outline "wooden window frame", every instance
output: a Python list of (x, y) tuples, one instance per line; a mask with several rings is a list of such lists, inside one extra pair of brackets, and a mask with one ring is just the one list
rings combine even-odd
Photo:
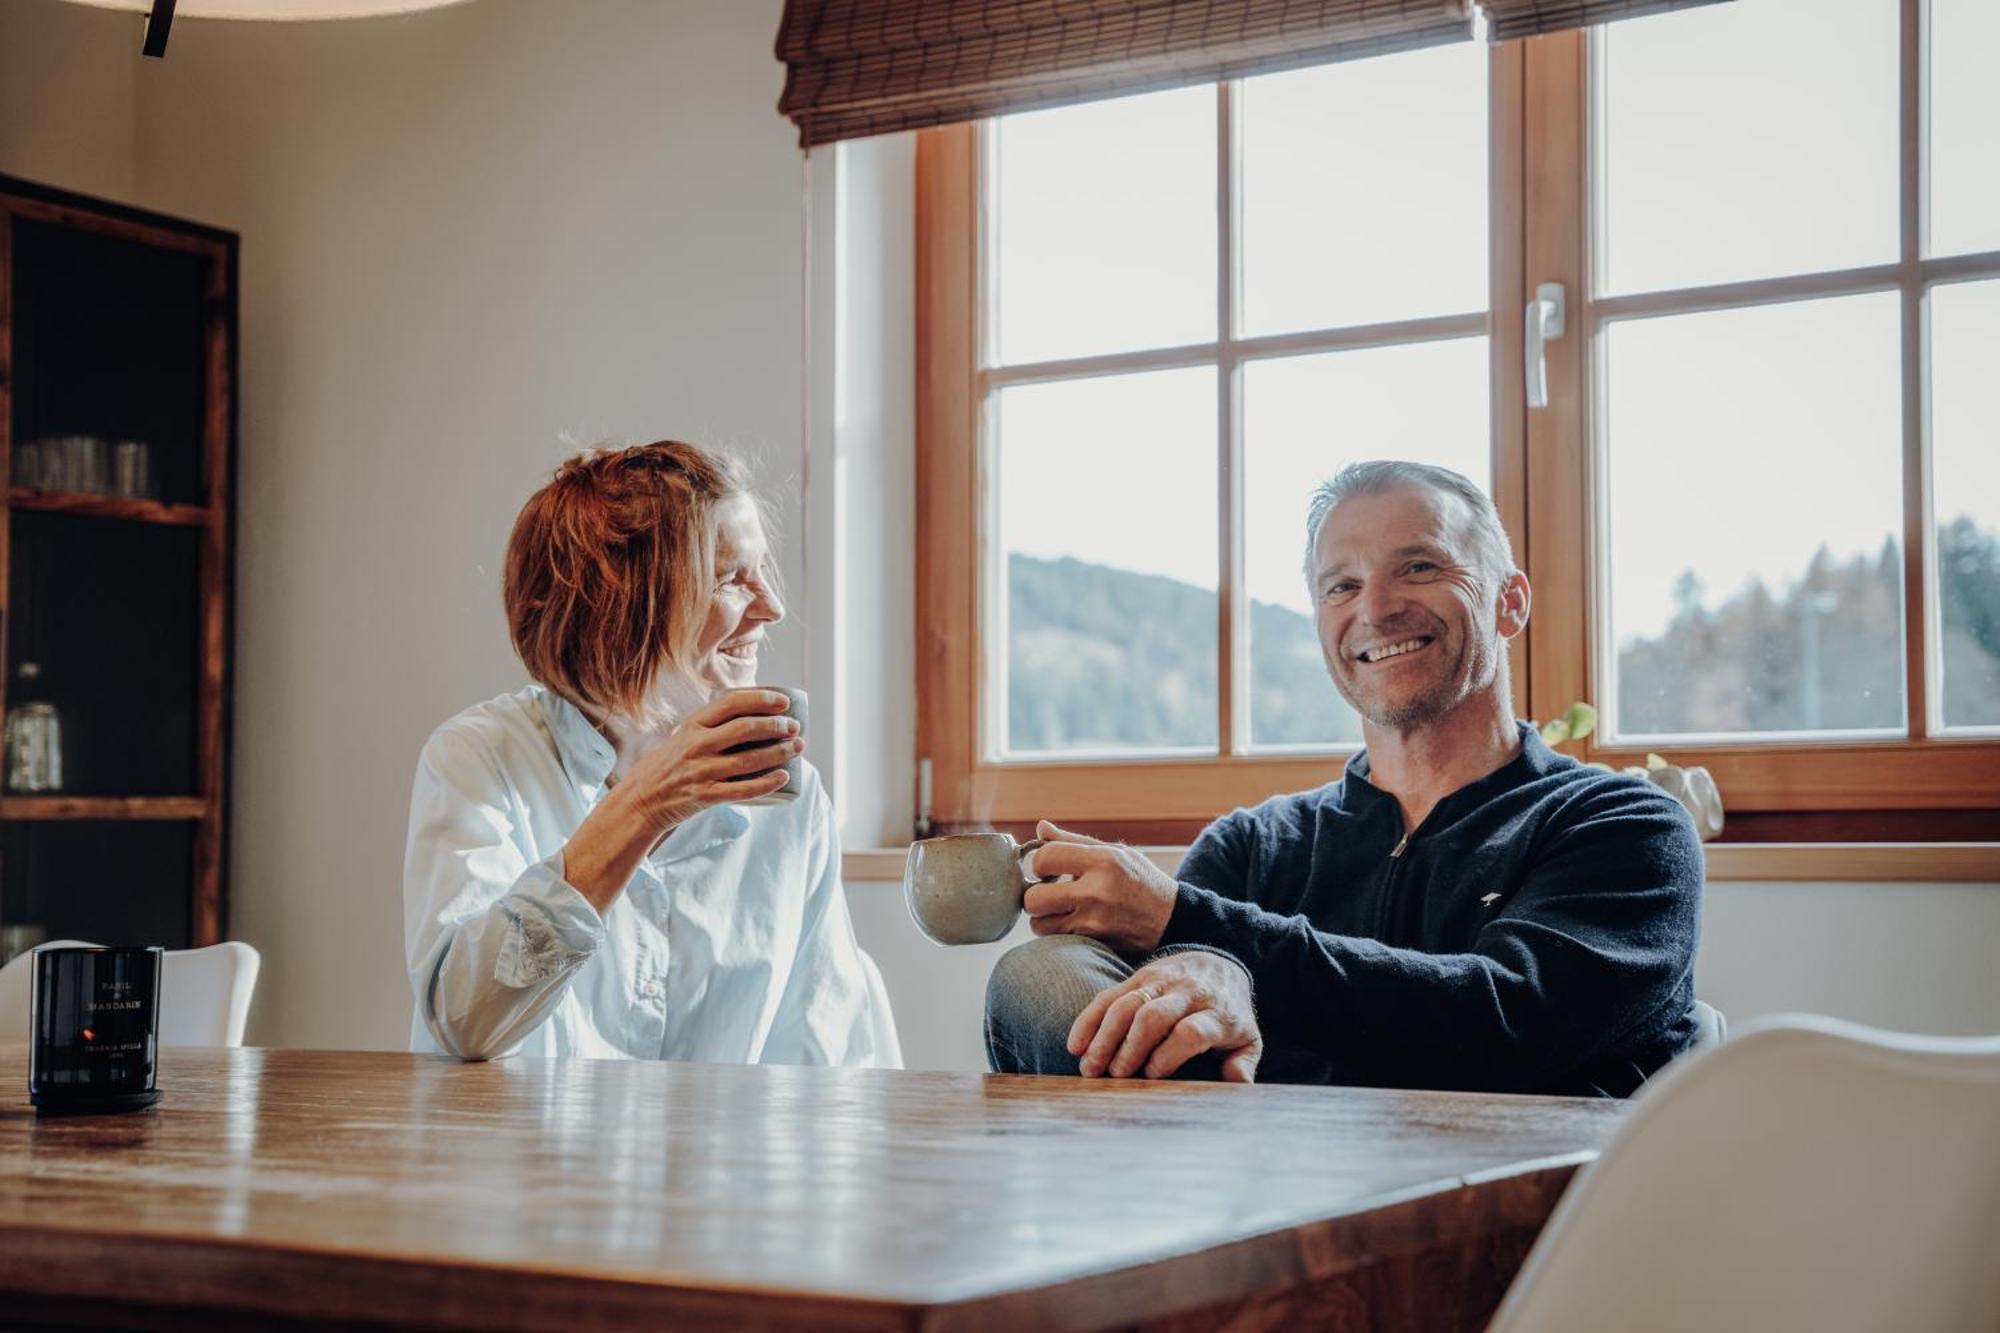
[[(1244, 668), (1247, 610), (1234, 596), (1241, 566), (1239, 366), (1253, 356), (1466, 335), (1460, 317), (1260, 339), (1235, 336), (1235, 90), (1218, 84), (1218, 342), (996, 371), (989, 367), (983, 292), (982, 126), (963, 124), (919, 132), (916, 145), (917, 703), (920, 832), (973, 827), (1028, 828), (1037, 817), (1142, 841), (1184, 842), (1220, 812), (1335, 778), (1353, 747), (1298, 753), (1244, 753), (1245, 710), (1232, 687)], [(994, 760), (982, 745), (984, 588), (990, 539), (981, 413), (992, 389), (1029, 379), (1205, 364), (1219, 366), (1219, 752), (1216, 756)], [(1602, 322), (1635, 309), (1634, 298), (1595, 299), (1590, 284), (1590, 35), (1568, 33), (1495, 45), (1489, 55), (1490, 374), (1493, 496), (1537, 597), (1528, 632), (1511, 646), (1516, 711), (1546, 718), (1595, 693), (1592, 489), (1595, 479), (1590, 374)], [(1912, 737), (1876, 742), (1672, 745), (1674, 761), (1709, 766), (1729, 801), (1732, 836), (1775, 839), (1991, 837), (2000, 821), (2000, 740), (1930, 736), (1923, 654), (1930, 623), (1926, 564), (1935, 536), (1922, 528), (1927, 507), (1921, 343), (1922, 295), (1933, 282), (2000, 273), (2000, 255), (1929, 261), (1920, 258), (1921, 0), (1905, 0), (1903, 106), (1903, 257), (1898, 264), (1831, 278), (1904, 293), (1905, 581)], [(1570, 335), (1548, 349), (1549, 408), (1528, 412), (1521, 383), (1521, 310), (1531, 285), (1558, 280), (1572, 294)], [(1736, 304), (1825, 293), (1828, 274), (1687, 293), (1689, 300)], [(1582, 756), (1616, 765), (1640, 761), (1644, 748), (1588, 746)]]
[[(1528, 634), (1536, 668), (1529, 690), (1532, 716), (1557, 716), (1575, 699), (1596, 698), (1609, 680), (1600, 644), (1592, 633), (1603, 600), (1593, 512), (1601, 454), (1595, 392), (1605, 322), (1642, 313), (1734, 308), (1872, 290), (1901, 293), (1903, 529), (1907, 736), (1876, 740), (1671, 744), (1675, 762), (1709, 767), (1732, 810), (1779, 837), (1822, 836), (1866, 824), (1879, 835), (1946, 838), (1991, 837), (2000, 829), (2000, 738), (1933, 735), (1927, 656), (1934, 628), (1928, 564), (1936, 542), (1930, 521), (1924, 337), (1926, 292), (1936, 283), (2000, 275), (2000, 253), (1926, 260), (1921, 255), (1925, 86), (1923, 0), (1903, 0), (1901, 33), (1899, 214), (1901, 253), (1897, 263), (1853, 270), (1741, 282), (1656, 295), (1600, 297), (1594, 291), (1592, 129), (1592, 34), (1575, 32), (1527, 41), (1527, 264), (1536, 281), (1558, 281), (1571, 293), (1569, 336), (1549, 348), (1549, 410), (1530, 414), (1531, 581), (1538, 595)], [(1582, 745), (1583, 757), (1619, 766), (1642, 762), (1647, 745), (1605, 746), (1592, 737)]]

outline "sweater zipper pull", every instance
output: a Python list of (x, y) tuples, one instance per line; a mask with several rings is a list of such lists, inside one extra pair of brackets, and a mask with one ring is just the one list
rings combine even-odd
[(1410, 832), (1406, 832), (1390, 854), (1390, 859), (1400, 859), (1408, 845), (1411, 836)]

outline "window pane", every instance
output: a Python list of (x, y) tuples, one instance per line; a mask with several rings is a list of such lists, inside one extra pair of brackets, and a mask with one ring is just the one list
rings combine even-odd
[(1005, 748), (1009, 751), (1146, 750), (1217, 745), (1217, 372), (1207, 367), (1015, 387), (998, 394), (995, 427), (1000, 546), (1006, 569)]
[(1993, 75), (2000, 66), (2000, 5), (1991, 0), (1931, 0), (1930, 82), (1931, 112), (1930, 170), (1931, 174), (1930, 253), (1940, 255), (2000, 249), (2000, 170), (1996, 170), (1993, 130), (2000, 121), (2000, 83)]
[(1610, 292), (1647, 291), (1894, 262), (1898, 255), (1898, 0), (1738, 0), (1604, 28), (1600, 47), (1604, 283)]
[(1933, 489), (1935, 515), (1939, 525), (1937, 561), (1942, 716), (1945, 726), (2000, 726), (2000, 375), (2000, 280), (1938, 287), (1931, 292)]
[(1487, 51), (1469, 43), (1248, 79), (1241, 85), (1243, 331), (1251, 336), (1476, 311), (1487, 309)]
[(1216, 335), (1216, 88), (1211, 85), (1003, 117), (997, 121), (993, 253), (997, 268), (998, 348), (1001, 363), (1011, 364), (1211, 341)]
[(1616, 323), (1607, 328), (1608, 513), (1603, 531), (1610, 558), (1610, 626), (1616, 647), (1611, 730), (1620, 737), (1903, 728), (1899, 296), (1878, 294)]
[(1304, 575), (1305, 519), (1312, 491), (1347, 463), (1377, 458), (1400, 458), (1449, 466), (1491, 489), (1487, 339), (1470, 338), (1252, 362), (1244, 367), (1245, 479), (1245, 579), (1250, 598), (1250, 715), (1252, 745), (1287, 745), (1360, 741), (1360, 721), (1336, 692), (1323, 662)]

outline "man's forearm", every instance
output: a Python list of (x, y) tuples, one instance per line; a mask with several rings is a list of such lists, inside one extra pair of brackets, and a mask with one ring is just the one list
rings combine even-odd
[(1477, 952), (1437, 953), (1395, 948), (1376, 941), (1315, 931), (1306, 917), (1286, 916), (1184, 884), (1166, 937), (1169, 943), (1205, 943), (1227, 951), (1247, 967), (1257, 990), (1257, 1010), (1267, 1038), (1303, 1046), (1335, 1064), (1388, 1084), (1509, 1090), (1536, 1086), (1550, 1074), (1582, 1062), (1658, 1010), (1684, 970), (1669, 950), (1655, 950), (1651, 957), (1607, 957), (1530, 921), (1493, 931)]

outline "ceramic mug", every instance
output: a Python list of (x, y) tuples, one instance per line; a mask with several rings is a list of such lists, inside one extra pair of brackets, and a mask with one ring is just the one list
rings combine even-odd
[(1034, 878), (1022, 859), (1045, 844), (1041, 838), (1018, 844), (1006, 833), (977, 833), (945, 836), (917, 841), (910, 846), (904, 877), (904, 897), (912, 919), (926, 936), (941, 945), (979, 944), (1001, 939), (1013, 928), (1021, 912), (1027, 886), (1048, 880)]
[[(804, 755), (802, 751), (782, 765), (787, 774), (786, 784), (773, 793), (740, 801), (735, 804), (761, 806), (783, 804), (796, 799), (802, 792)], [(797, 721), (799, 727), (798, 738), (803, 742), (807, 731), (808, 707), (806, 691), (787, 687), (760, 685), (731, 690), (726, 693), (761, 692), (776, 692), (785, 695), (788, 701), (786, 713)], [(758, 741), (730, 747), (724, 753), (736, 753), (772, 743), (768, 741)], [(733, 780), (747, 780), (763, 776), (774, 770), (766, 769)]]

